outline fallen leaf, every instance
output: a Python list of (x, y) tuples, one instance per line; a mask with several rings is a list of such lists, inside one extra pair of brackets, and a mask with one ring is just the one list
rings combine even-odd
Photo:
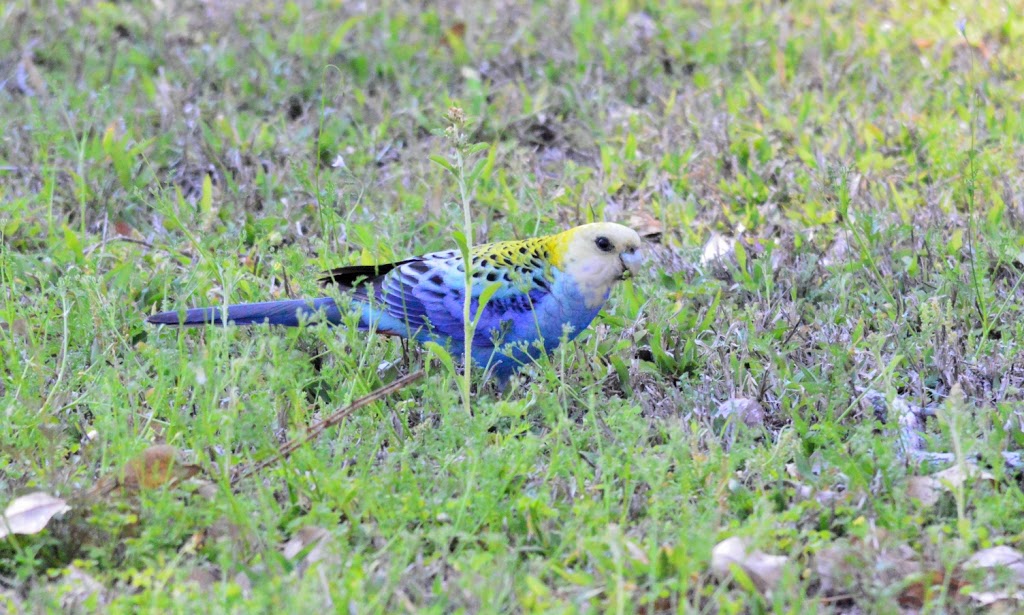
[(123, 220), (119, 220), (114, 222), (114, 232), (115, 236), (124, 237), (134, 237), (139, 233), (129, 224)]
[(328, 530), (315, 526), (307, 526), (298, 530), (282, 548), (282, 554), (289, 560), (299, 559), (297, 567), (299, 574), (303, 574), (312, 564), (324, 560), (328, 554), (325, 548), (325, 540), (329, 535)]
[(712, 550), (711, 563), (711, 570), (723, 580), (733, 577), (735, 568), (739, 569), (749, 577), (759, 591), (765, 595), (778, 585), (784, 570), (788, 562), (788, 558), (784, 556), (770, 555), (757, 550), (748, 550), (748, 546), (742, 537), (731, 537), (717, 544)]
[(328, 534), (327, 530), (314, 526), (307, 526), (298, 530), (292, 537), (282, 548), (282, 552), (285, 557), (290, 560), (294, 558), (311, 545), (325, 538)]
[(71, 509), (64, 500), (42, 492), (34, 492), (15, 499), (8, 505), (0, 519), (0, 539), (12, 534), (30, 535), (41, 532), (53, 517)]
[(1004, 612), (1008, 613), (1017, 612), (1015, 607), (1024, 601), (1024, 592), (1017, 592), (1011, 593), (1007, 591), (980, 591), (978, 592), (969, 592), (967, 596), (980, 606), (989, 610), (985, 612)]
[(128, 490), (151, 489), (168, 484), (173, 484), (192, 477), (200, 472), (200, 468), (195, 465), (182, 463), (180, 451), (173, 446), (165, 445), (155, 445), (148, 448), (140, 455), (132, 460), (126, 466), (122, 485)]
[(638, 545), (634, 542), (626, 538), (623, 542), (631, 558), (635, 561), (645, 566), (649, 565), (650, 561), (645, 551)]
[(663, 232), (663, 226), (661, 222), (647, 211), (641, 210), (631, 214), (628, 220), (628, 226), (635, 230), (643, 239), (652, 243), (661, 243)]
[(951, 487), (958, 487), (970, 480), (995, 480), (994, 475), (987, 471), (981, 470), (973, 463), (966, 463), (964, 464), (957, 464), (946, 469), (932, 474), (932, 477)]
[(182, 454), (178, 449), (169, 445), (152, 445), (126, 464), (120, 476), (110, 475), (101, 478), (90, 492), (91, 495), (104, 495), (119, 489), (131, 493), (163, 486), (172, 486), (199, 474), (201, 470), (200, 466), (184, 463), (181, 458)]
[(725, 265), (725, 260), (731, 258), (734, 252), (735, 239), (730, 238), (716, 233), (711, 236), (704, 246), (700, 260), (701, 264), (705, 266), (714, 265)]
[(935, 505), (943, 494), (959, 487), (970, 480), (994, 480), (994, 475), (987, 471), (981, 470), (973, 464), (958, 464), (946, 469), (927, 476), (913, 476), (908, 478), (907, 493), (911, 498), (919, 500), (924, 506), (929, 507)]
[(965, 569), (999, 570), (1005, 569), (1011, 572), (1013, 580), (1018, 584), (1024, 585), (1024, 554), (1009, 546), (1001, 545), (979, 551), (970, 557), (963, 565)]
[(726, 419), (734, 417), (736, 421), (752, 428), (764, 425), (765, 416), (764, 409), (756, 400), (747, 398), (731, 398), (720, 404), (715, 414), (715, 418)]
[(905, 609), (919, 610), (925, 605), (930, 594), (938, 593), (945, 584), (950, 594), (956, 596), (961, 588), (965, 585), (964, 581), (955, 575), (948, 578), (942, 569), (914, 575), (901, 589), (897, 597), (897, 603)]
[(939, 500), (943, 491), (943, 487), (941, 483), (930, 476), (912, 476), (908, 478), (906, 490), (909, 497), (917, 500), (926, 507), (930, 507), (936, 504)]
[[(1024, 554), (1009, 546), (1001, 545), (979, 551), (970, 557), (963, 565), (963, 570), (976, 570), (991, 571), (997, 574), (1004, 570), (1009, 572), (1010, 577), (1015, 585), (1024, 585)], [(1019, 591), (1013, 592), (1006, 590), (989, 590), (983, 591), (979, 589), (967, 594), (977, 605), (991, 609), (996, 608), (1005, 609), (1009, 612), (1014, 612), (1016, 606), (1024, 601), (1024, 592)]]

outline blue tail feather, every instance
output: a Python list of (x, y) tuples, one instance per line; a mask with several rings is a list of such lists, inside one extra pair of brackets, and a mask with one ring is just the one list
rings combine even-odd
[[(311, 300), (303, 299), (232, 305), (227, 308), (227, 325), (247, 325), (266, 324), (282, 326), (298, 326), (301, 321), (308, 321), (318, 315), (329, 324), (339, 324), (342, 318), (340, 311), (332, 298), (326, 297)], [(220, 307), (191, 308), (183, 312), (169, 311), (155, 314), (147, 318), (148, 323), (175, 326), (189, 326), (220, 325), (224, 324), (224, 309)]]

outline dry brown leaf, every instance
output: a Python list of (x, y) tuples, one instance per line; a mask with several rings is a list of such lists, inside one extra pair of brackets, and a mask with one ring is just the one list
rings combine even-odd
[(55, 497), (43, 492), (35, 492), (16, 498), (8, 505), (0, 519), (0, 539), (12, 534), (32, 535), (41, 532), (54, 516), (68, 511), (72, 508), (62, 499)]
[(128, 223), (122, 220), (114, 221), (113, 227), (114, 229), (114, 235), (120, 237), (141, 237), (141, 234)]
[(663, 226), (661, 222), (647, 211), (641, 210), (630, 214), (627, 225), (636, 231), (643, 239), (652, 243), (661, 243), (663, 232)]
[(623, 542), (630, 557), (635, 561), (646, 566), (650, 564), (649, 558), (644, 550), (634, 542), (626, 538)]
[(165, 485), (174, 484), (192, 477), (200, 472), (200, 468), (195, 465), (182, 463), (180, 451), (173, 446), (165, 445), (154, 445), (145, 450), (142, 454), (132, 460), (126, 465), (122, 486), (128, 490), (151, 489)]
[(312, 564), (323, 560), (328, 556), (325, 539), (330, 535), (326, 529), (314, 526), (306, 526), (297, 531), (288, 542), (283, 545), (282, 552), (287, 559), (293, 560), (302, 555), (301, 559), (298, 563), (297, 570), (302, 575)]
[(919, 610), (927, 603), (929, 594), (938, 594), (940, 588), (946, 585), (951, 595), (957, 596), (959, 591), (965, 584), (963, 580), (955, 575), (947, 578), (944, 570), (934, 570), (918, 575), (903, 586), (897, 597), (897, 603), (905, 609)]
[(176, 448), (169, 445), (152, 445), (126, 464), (120, 477), (108, 475), (100, 479), (90, 493), (92, 495), (104, 495), (116, 490), (132, 493), (142, 490), (148, 490), (163, 486), (172, 486), (199, 474), (201, 470), (199, 466), (185, 463), (181, 458), (183, 454)]
[(782, 556), (770, 555), (757, 550), (749, 550), (745, 540), (739, 537), (731, 537), (717, 544), (712, 551), (711, 568), (714, 573), (723, 580), (731, 578), (734, 565), (742, 570), (751, 580), (762, 594), (766, 594), (776, 587), (788, 562), (788, 557)]

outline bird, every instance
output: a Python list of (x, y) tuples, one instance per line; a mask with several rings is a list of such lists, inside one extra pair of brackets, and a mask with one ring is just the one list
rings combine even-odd
[[(479, 314), (471, 345), (471, 360), (505, 383), (519, 368), (556, 349), (563, 339), (571, 341), (588, 327), (606, 303), (616, 282), (637, 273), (643, 261), (639, 233), (618, 223), (598, 222), (574, 227), (553, 235), (475, 245), (471, 250), (470, 268), (471, 318)], [(184, 326), (265, 324), (294, 327), (304, 323), (320, 321), (339, 326), (350, 312), (358, 313), (358, 328), (447, 347), (452, 356), (461, 360), (465, 342), (464, 303), (466, 288), (465, 261), (460, 250), (447, 250), (389, 263), (338, 267), (322, 273), (320, 285), (337, 287), (336, 295), (309, 299), (294, 299), (160, 312), (146, 318), (153, 325)], [(485, 307), (478, 311), (482, 299)]]

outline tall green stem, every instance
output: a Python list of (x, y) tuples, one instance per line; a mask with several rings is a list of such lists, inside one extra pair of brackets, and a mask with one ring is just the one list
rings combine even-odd
[(466, 130), (467, 118), (461, 108), (454, 106), (449, 109), (445, 119), (448, 124), (444, 136), (454, 145), (454, 163), (439, 156), (432, 156), (431, 159), (451, 173), (458, 183), (460, 200), (463, 212), (463, 227), (462, 238), (457, 232), (455, 238), (462, 252), (464, 273), (463, 332), (464, 336), (463, 353), (464, 372), (459, 387), (461, 391), (463, 408), (468, 414), (472, 413), (470, 395), (473, 338), (476, 325), (473, 319), (472, 308), (473, 265), (472, 260), (473, 236), (471, 198), (473, 186), (479, 175), (480, 164), (471, 171), (466, 171), (466, 158), (479, 150), (479, 146), (472, 146), (468, 143)]
[(471, 414), (470, 393), (472, 358), (472, 342), (475, 331), (475, 324), (472, 318), (471, 308), (472, 304), (472, 257), (473, 239), (472, 218), (468, 186), (466, 180), (465, 158), (461, 149), (456, 148), (456, 159), (458, 171), (458, 181), (463, 212), (463, 230), (465, 238), (464, 258), (465, 292), (463, 305), (464, 339), (463, 357), (464, 369), (461, 387), (462, 391), (463, 408), (467, 414)]

